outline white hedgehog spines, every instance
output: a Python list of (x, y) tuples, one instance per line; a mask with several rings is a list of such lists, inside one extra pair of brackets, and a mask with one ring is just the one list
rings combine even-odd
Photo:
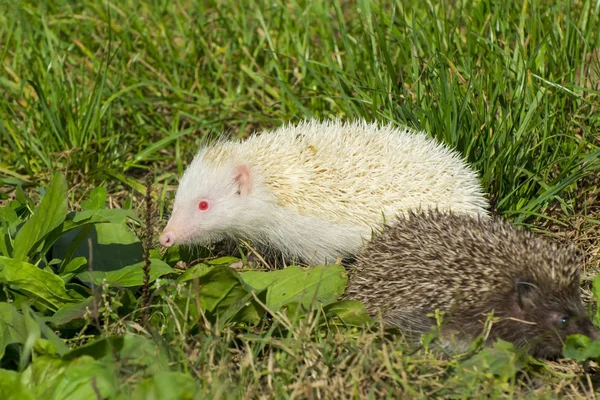
[(273, 131), (265, 131), (241, 141), (219, 142), (200, 150), (184, 174), (177, 192), (173, 214), (160, 240), (165, 245), (222, 238), (243, 239), (303, 261), (311, 253), (316, 261), (354, 255), (364, 239), (369, 239), (372, 229), (381, 225), (385, 219), (415, 208), (437, 208), (487, 216), (487, 204), (476, 173), (466, 165), (459, 154), (419, 132), (359, 121), (350, 122), (305, 120), (296, 125), (286, 124)]

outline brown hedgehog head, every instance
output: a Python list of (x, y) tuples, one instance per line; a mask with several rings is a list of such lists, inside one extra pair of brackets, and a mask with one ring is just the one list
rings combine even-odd
[(572, 248), (557, 250), (553, 244), (545, 243), (541, 246), (553, 248), (536, 249), (530, 254), (534, 257), (525, 256), (519, 261), (528, 263), (519, 267), (520, 275), (515, 275), (513, 270), (505, 275), (505, 282), (511, 281), (511, 285), (505, 285), (505, 290), (490, 296), (475, 308), (475, 314), (480, 313), (481, 318), (476, 320), (462, 317), (470, 314), (462, 312), (454, 314), (447, 329), (472, 333), (481, 330), (481, 322), (485, 320), (485, 314), (491, 311), (500, 318), (492, 325), (489, 338), (499, 338), (514, 343), (517, 347), (526, 348), (530, 354), (542, 358), (552, 358), (561, 356), (565, 338), (573, 334), (583, 334), (594, 340), (600, 339), (600, 334), (589, 317), (580, 295), (579, 280), (579, 267), (583, 261), (580, 253)]

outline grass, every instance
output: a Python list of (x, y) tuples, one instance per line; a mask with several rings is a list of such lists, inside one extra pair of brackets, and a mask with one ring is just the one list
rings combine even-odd
[[(70, 208), (76, 208), (95, 186), (107, 186), (111, 207), (132, 207), (143, 216), (144, 175), (154, 173), (160, 218), (169, 206), (178, 177), (206, 137), (224, 132), (235, 138), (304, 118), (361, 118), (404, 125), (423, 130), (456, 148), (478, 171), (496, 212), (519, 224), (580, 245), (588, 255), (583, 292), (589, 300), (592, 280), (600, 263), (600, 206), (598, 176), (600, 169), (600, 3), (589, 1), (394, 1), (216, 1), (57, 1), (0, 0), (0, 177), (3, 181), (0, 201), (17, 197), (16, 184), (22, 182), (32, 193), (56, 171), (66, 172), (70, 187)], [(576, 362), (534, 363), (530, 360), (516, 371), (507, 371), (509, 352), (500, 347), (495, 354), (477, 353), (472, 359), (491, 366), (465, 372), (457, 360), (440, 361), (430, 355), (412, 354), (401, 346), (400, 339), (362, 331), (325, 329), (317, 319), (280, 325), (292, 327), (278, 337), (272, 325), (263, 331), (231, 327), (190, 330), (172, 324), (179, 312), (172, 299), (159, 296), (154, 306), (164, 311), (163, 346), (172, 367), (194, 377), (206, 394), (217, 398), (242, 397), (327, 398), (404, 396), (421, 397), (589, 396), (596, 373), (584, 375)], [(127, 316), (107, 314), (102, 333), (136, 331), (136, 325)], [(132, 366), (120, 365), (118, 371), (124, 387), (138, 378)]]

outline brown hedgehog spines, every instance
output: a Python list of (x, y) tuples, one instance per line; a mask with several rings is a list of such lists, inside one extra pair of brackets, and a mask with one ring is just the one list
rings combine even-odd
[[(384, 325), (423, 334), (423, 326), (432, 326), (436, 322), (423, 316), (438, 309), (449, 314), (445, 324), (445, 333), (460, 331), (467, 337), (476, 336), (483, 328), (484, 314), (492, 313), (501, 319), (492, 329), (491, 338), (502, 338), (520, 345), (529, 344), (534, 355), (553, 356), (560, 353), (563, 339), (570, 333), (581, 333), (596, 337), (598, 333), (588, 317), (580, 295), (579, 280), (579, 269), (582, 260), (580, 252), (571, 247), (560, 246), (521, 228), (515, 228), (508, 222), (498, 218), (485, 219), (446, 211), (413, 211), (386, 225), (385, 229), (372, 240), (357, 257), (351, 271), (345, 297), (363, 301), (372, 317), (382, 312)], [(565, 327), (561, 320), (573, 321)], [(540, 338), (543, 344), (531, 345)]]

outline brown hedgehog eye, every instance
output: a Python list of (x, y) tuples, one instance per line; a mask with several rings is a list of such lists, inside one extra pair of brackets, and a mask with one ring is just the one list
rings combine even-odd
[(567, 316), (562, 316), (558, 321), (558, 325), (559, 329), (564, 329), (568, 326), (570, 322), (570, 318)]

